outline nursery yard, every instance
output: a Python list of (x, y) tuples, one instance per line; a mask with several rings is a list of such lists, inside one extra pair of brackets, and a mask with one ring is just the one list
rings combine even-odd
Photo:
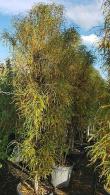
[[(73, 171), (71, 180), (70, 185), (67, 189), (58, 189), (54, 192), (52, 193), (55, 195), (106, 195), (106, 194), (100, 184), (98, 184), (98, 183), (93, 173), (94, 173), (94, 169), (92, 167), (88, 167), (88, 162), (87, 158), (85, 154), (81, 154), (75, 155), (77, 154), (71, 156), (71, 158), (76, 164)], [(0, 195), (17, 195), (16, 188), (18, 183), (24, 179), (28, 178), (27, 177), (27, 174), (23, 173), (18, 167), (9, 162), (5, 163), (3, 163), (3, 167), (0, 171)], [(97, 188), (96, 186), (97, 183)]]
[[(82, 35), (82, 31), (76, 24), (66, 18), (64, 5), (53, 3), (37, 3), (21, 14), (12, 18), (12, 24), (10, 29), (3, 30), (1, 40), (9, 50), (10, 56), (2, 63), (0, 63), (0, 195), (81, 195), (105, 195), (110, 194), (110, 0), (103, 0), (102, 10), (104, 18), (101, 29), (89, 33), (85, 31), (85, 35)], [(95, 40), (93, 49), (90, 44)], [(91, 12), (88, 5), (88, 12)], [(95, 16), (94, 12), (90, 16)]]

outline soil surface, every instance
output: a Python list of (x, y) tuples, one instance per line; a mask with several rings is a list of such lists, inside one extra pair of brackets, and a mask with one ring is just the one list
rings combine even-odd
[[(86, 156), (85, 153), (82, 152), (81, 154), (72, 154), (70, 157), (72, 161), (76, 163), (72, 175), (70, 185), (68, 188), (64, 189), (57, 189), (52, 193), (55, 195), (108, 195), (104, 191), (101, 184), (100, 183), (95, 173), (94, 175), (94, 170), (92, 167), (88, 167), (88, 161)], [(19, 182), (24, 180), (27, 179), (27, 174), (22, 172), (20, 169), (9, 162), (5, 162), (4, 161), (3, 166), (0, 170), (0, 195), (17, 195), (16, 189), (17, 185)]]

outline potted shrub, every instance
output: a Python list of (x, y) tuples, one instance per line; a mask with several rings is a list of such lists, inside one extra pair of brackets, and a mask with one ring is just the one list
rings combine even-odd
[(71, 163), (68, 159), (67, 161), (67, 156), (69, 152), (69, 148), (67, 144), (59, 142), (61, 143), (59, 147), (58, 148), (57, 152), (56, 163), (53, 168), (53, 170), (51, 176), (51, 181), (52, 185), (56, 188), (57, 187), (63, 188), (61, 187), (68, 187), (70, 182), (72, 172), (73, 168), (73, 165), (75, 164)]
[(14, 100), (17, 110), (19, 118), (19, 122), (17, 125), (17, 136), (16, 136), (19, 147), (19, 156), (25, 166), (29, 169), (30, 175), (34, 180), (35, 192), (38, 193), (39, 182), (41, 178), (44, 178), (52, 172), (58, 153), (57, 149), (59, 144), (58, 141), (60, 137), (64, 137), (66, 134), (67, 124), (70, 119), (71, 115), (71, 109), (70, 109), (72, 100), (71, 95), (71, 85), (66, 74), (62, 73), (63, 63), (60, 63), (63, 58), (65, 54), (65, 49), (62, 53), (64, 39), (63, 38), (63, 34), (61, 37), (61, 27), (63, 19), (63, 11), (62, 6), (50, 5), (42, 5), (42, 4), (32, 8), (32, 10), (23, 18), (18, 19), (14, 22), (15, 32), (14, 38), (10, 39), (13, 35), (5, 34), (4, 33), (4, 37), (8, 39), (8, 41), (12, 41), (11, 44), (15, 43), (14, 46), (14, 51), (13, 60), (15, 65), (14, 68), (13, 90), (14, 94)]
[[(43, 5), (42, 4), (33, 7), (28, 14), (23, 17), (18, 18), (14, 21), (15, 33), (11, 35), (7, 33), (4, 33), (4, 38), (10, 42), (14, 50), (12, 54), (12, 61), (14, 65), (13, 92), (13, 98), (16, 105), (17, 115), (19, 119), (16, 126), (16, 136), (19, 147), (18, 154), (21, 160), (26, 166), (30, 173), (30, 175), (34, 180), (35, 192), (38, 193), (39, 182), (41, 178), (44, 178), (52, 172), (52, 182), (55, 187), (63, 183), (67, 186), (69, 182), (72, 170), (72, 166), (68, 166), (67, 161), (65, 160), (69, 150), (67, 142), (67, 130), (68, 124), (71, 120), (72, 113), (73, 87), (73, 82), (75, 84), (72, 78), (76, 78), (80, 68), (79, 63), (75, 63), (79, 58), (78, 52), (86, 54), (86, 50), (79, 50), (80, 39), (78, 34), (74, 28), (67, 29), (62, 32), (63, 20), (63, 10), (62, 6), (56, 6), (55, 4), (49, 5)], [(58, 181), (55, 174), (58, 173), (58, 177), (64, 174), (65, 178), (61, 177), (61, 181)], [(81, 66), (83, 61), (81, 57)], [(74, 75), (75, 70), (77, 72), (75, 76)]]
[[(32, 8), (26, 16), (18, 18), (14, 21), (15, 35), (12, 34), (4, 33), (4, 38), (10, 41), (14, 50), (13, 54), (12, 62), (14, 62), (14, 75), (13, 84), (14, 100), (19, 118), (19, 122), (16, 128), (17, 140), (19, 147), (20, 157), (28, 169), (32, 178), (34, 178), (35, 188), (36, 195), (38, 192), (39, 180), (48, 176), (53, 170), (53, 166), (65, 166), (65, 154), (68, 153), (66, 148), (67, 138), (67, 128), (72, 116), (73, 82), (69, 79), (71, 73), (71, 79), (73, 76), (71, 66), (74, 66), (75, 50), (77, 55), (80, 40), (79, 35), (74, 28), (65, 30), (62, 33), (63, 19), (63, 10), (62, 6), (56, 6), (55, 4), (49, 5), (43, 5), (41, 4)], [(63, 169), (67, 172), (66, 176), (70, 179), (70, 174), (72, 170), (72, 167), (68, 168)], [(68, 183), (67, 177), (65, 182)], [(74, 74), (74, 68), (73, 69)]]
[[(73, 90), (76, 83), (76, 78), (80, 70), (80, 63), (82, 67), (82, 55), (80, 60), (78, 52), (85, 55), (86, 51), (83, 47), (79, 49), (80, 41), (79, 33), (73, 28), (67, 29), (63, 28), (63, 10), (62, 6), (56, 6), (55, 4), (49, 5), (42, 5), (42, 4), (33, 7), (24, 17), (17, 18), (14, 22), (15, 34), (4, 33), (4, 38), (10, 42), (13, 48), (12, 59), (14, 66), (13, 91), (13, 98), (16, 105), (17, 115), (19, 119), (16, 125), (16, 134), (17, 142), (19, 146), (19, 150), (15, 150), (15, 157), (17, 158), (16, 154), (26, 166), (30, 173), (30, 176), (34, 179), (36, 195), (38, 193), (39, 179), (44, 178), (52, 172), (52, 182), (55, 187), (63, 183), (67, 186), (69, 182), (72, 170), (72, 166), (68, 165), (66, 160), (66, 156), (69, 150), (67, 142), (67, 124), (71, 121), (72, 111)], [(66, 176), (62, 178), (58, 182), (58, 178), (62, 173)], [(56, 175), (58, 172), (58, 177)]]

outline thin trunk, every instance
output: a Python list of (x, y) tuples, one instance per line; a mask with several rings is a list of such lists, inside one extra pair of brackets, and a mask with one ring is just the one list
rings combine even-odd
[(35, 190), (35, 193), (38, 195), (38, 178), (37, 173), (35, 177), (35, 182), (34, 186)]

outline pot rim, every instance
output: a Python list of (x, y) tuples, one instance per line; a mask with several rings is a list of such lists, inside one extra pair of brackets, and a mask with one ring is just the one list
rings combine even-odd
[(54, 165), (53, 169), (70, 169), (68, 168), (72, 169), (75, 164), (73, 162), (73, 165), (67, 166), (63, 165), (65, 166), (61, 165), (60, 165), (58, 166), (59, 165)]
[(21, 194), (22, 195), (21, 188), (21, 183), (20, 181), (17, 185), (17, 193), (20, 195)]

